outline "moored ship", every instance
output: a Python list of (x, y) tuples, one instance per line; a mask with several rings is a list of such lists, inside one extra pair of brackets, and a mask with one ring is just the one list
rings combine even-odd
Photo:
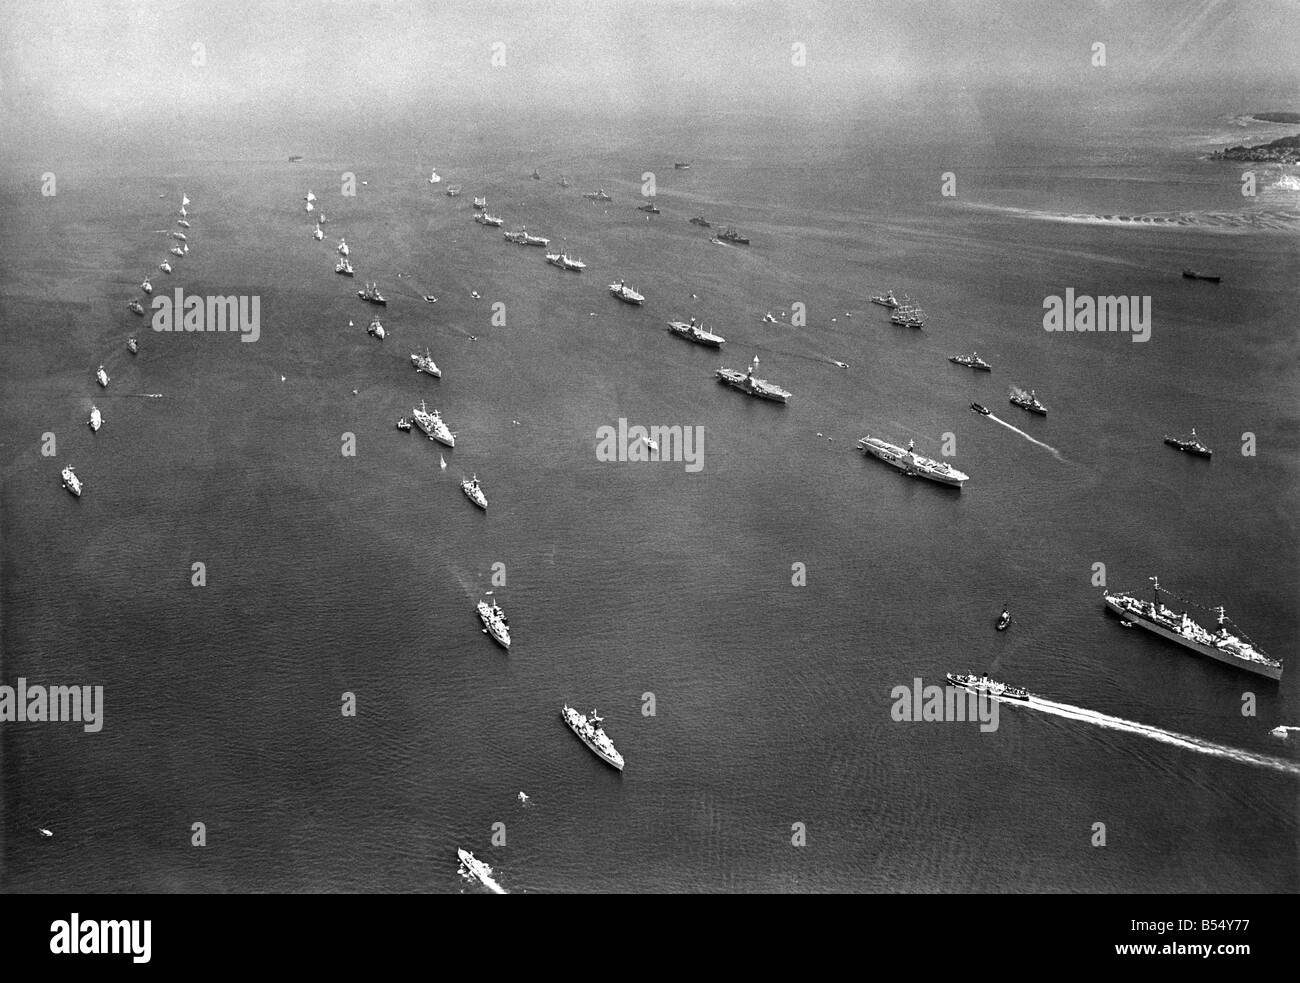
[(1165, 435), (1163, 439), (1164, 443), (1181, 451), (1205, 458), (1212, 458), (1213, 451), (1202, 443), (1197, 436), (1195, 428), (1192, 428), (1190, 438), (1182, 439)]
[(442, 374), (440, 370), (432, 358), (427, 347), (426, 352), (422, 355), (413, 351), (410, 356), (412, 362), (417, 372), (422, 372), (430, 375), (436, 378), (441, 378)]
[(444, 423), (437, 410), (429, 411), (422, 400), (420, 408), (412, 410), (412, 417), (423, 432), (431, 439), (450, 447), (455, 447), (455, 436)]
[(598, 202), (609, 202), (613, 199), (602, 189), (596, 190), (598, 191), (585, 193), (583, 197), (590, 200)]
[(494, 878), (494, 871), (488, 864), (474, 857), (472, 852), (459, 848), (457, 852), (461, 865), (459, 869), (462, 877), (473, 880), (477, 880), (494, 893), (503, 895), (507, 893)]
[(386, 306), (387, 302), (378, 289), (376, 283), (366, 283), (364, 290), (357, 291), (357, 296), (361, 299), (370, 303), (382, 306)]
[(689, 223), (705, 228), (710, 228), (711, 224), (708, 220), (701, 216), (697, 216), (689, 219)]
[[(1137, 625), (1211, 659), (1274, 680), (1280, 680), (1283, 670), (1283, 662), (1268, 656), (1251, 642), (1227, 617), (1222, 606), (1208, 610), (1217, 615), (1218, 629), (1212, 633), (1193, 620), (1186, 612), (1172, 609), (1164, 604), (1160, 595), (1176, 598), (1171, 592), (1161, 588), (1157, 577), (1152, 577), (1153, 597), (1148, 602), (1126, 592), (1104, 593), (1103, 598), (1108, 609), (1116, 613), (1127, 623)], [(1231, 625), (1236, 634), (1227, 629)]]
[(882, 296), (872, 296), (870, 299), (872, 303), (891, 309), (895, 309), (900, 306), (900, 302), (896, 299), (892, 289)]
[(610, 292), (618, 299), (631, 305), (638, 306), (644, 303), (644, 296), (628, 285), (622, 280), (609, 285)]
[(1031, 389), (1028, 393), (1018, 390), (1014, 392), (1009, 399), (1010, 403), (1037, 415), (1047, 416), (1047, 408), (1037, 399), (1035, 391)]
[(677, 321), (669, 322), (667, 329), (676, 335), (698, 344), (712, 348), (720, 348), (725, 342), (725, 338), (706, 329), (692, 317), (688, 323)]
[(875, 437), (869, 434), (858, 441), (858, 446), (865, 453), (875, 457), (906, 474), (924, 478), (943, 485), (960, 489), (969, 476), (945, 463), (916, 454), (914, 450), (914, 443), (911, 439), (906, 449)]
[(482, 510), (486, 511), (488, 507), (488, 501), (475, 474), (471, 478), (462, 480), (461, 484), (462, 490), (467, 497), (477, 506)]
[(334, 271), (338, 274), (350, 277), (354, 275), (354, 270), (347, 257), (341, 257), (337, 263)]
[(578, 272), (585, 268), (586, 264), (578, 258), (569, 256), (566, 252), (558, 252), (553, 254), (549, 253), (545, 255), (545, 259), (550, 264), (569, 271)]
[(756, 398), (779, 402), (783, 404), (787, 403), (791, 393), (767, 381), (754, 377), (754, 372), (760, 362), (756, 355), (745, 373), (723, 367), (719, 368), (715, 374), (720, 382)]
[(717, 238), (723, 242), (741, 245), (750, 245), (750, 239), (739, 233), (732, 227), (728, 227), (723, 231), (718, 234)]
[(589, 718), (566, 704), (562, 709), (562, 717), (570, 728), (597, 757), (621, 771), (624, 769), (624, 760), (604, 731), (601, 725), (604, 721), (593, 708)]
[(485, 600), (480, 600), (477, 605), (477, 612), (484, 626), (485, 632), (506, 649), (510, 649), (511, 641), (508, 622), (499, 604), (494, 599), (490, 606)]
[(991, 364), (979, 357), (977, 352), (973, 352), (969, 355), (964, 355), (950, 356), (948, 360), (953, 363), (965, 366), (981, 371), (991, 371), (992, 367)]
[(82, 493), (82, 483), (75, 473), (74, 468), (70, 465), (63, 468), (61, 474), (62, 482), (62, 486), (75, 496), (80, 497)]
[(100, 411), (96, 406), (92, 405), (89, 418), (88, 423), (93, 432), (97, 432), (102, 426), (102, 415)]
[(1032, 695), (1024, 688), (1011, 686), (992, 679), (986, 675), (963, 674), (947, 673), (946, 680), (951, 684), (977, 694), (985, 694), (992, 697), (1022, 701), (1028, 701)]
[(103, 388), (107, 388), (110, 380), (103, 365), (101, 364), (96, 371), (95, 376), (97, 383)]

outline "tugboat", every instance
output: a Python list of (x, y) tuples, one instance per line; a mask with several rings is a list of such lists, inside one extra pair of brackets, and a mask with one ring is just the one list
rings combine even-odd
[(1190, 270), (1184, 269), (1181, 274), (1185, 278), (1215, 283), (1221, 282), (1221, 276), (1217, 275), (1205, 274)]
[(354, 275), (354, 269), (351, 267), (349, 259), (345, 257), (341, 257), (337, 263), (334, 271), (338, 274), (350, 277)]
[(134, 299), (128, 303), (128, 308), (135, 314), (143, 316), (144, 310), (139, 301)]
[(609, 202), (613, 199), (602, 188), (594, 192), (585, 193), (582, 197), (597, 202)]
[(566, 704), (562, 709), (562, 718), (571, 729), (595, 755), (621, 772), (624, 768), (624, 760), (602, 728), (603, 720), (594, 708), (588, 718)]
[(412, 415), (417, 426), (431, 439), (450, 447), (455, 447), (455, 436), (444, 423), (437, 410), (429, 411), (423, 401), (418, 409), (413, 408)]
[(75, 496), (80, 497), (82, 493), (82, 484), (80, 480), (76, 475), (73, 467), (69, 465), (62, 469), (62, 486)]
[(404, 432), (409, 432), (412, 428), (412, 423), (410, 419), (403, 415), (396, 423), (396, 428)]
[(668, 330), (678, 336), (704, 346), (717, 349), (725, 343), (725, 338), (709, 331), (697, 322), (695, 318), (691, 318), (689, 323), (677, 321), (668, 323)]
[(1016, 391), (1009, 399), (1010, 403), (1037, 415), (1047, 416), (1047, 408), (1037, 399), (1035, 391), (1031, 389), (1027, 395), (1022, 391)]
[(661, 210), (655, 205), (653, 199), (645, 204), (638, 206), (638, 210), (652, 214), (660, 214)]
[(486, 211), (482, 211), (474, 215), (474, 220), (480, 224), (485, 226), (498, 227), (502, 226), (503, 222), (501, 218), (491, 215)]
[(382, 341), (385, 337), (385, 329), (377, 315), (372, 320), (367, 328), (367, 332)]
[(495, 600), (490, 606), (485, 600), (480, 600), (477, 605), (477, 610), (484, 627), (484, 631), (506, 649), (510, 648), (511, 642), (508, 622), (503, 611)]
[(411, 361), (417, 372), (423, 372), (437, 378), (441, 378), (442, 374), (440, 370), (432, 358), (426, 346), (426, 352), (422, 355), (414, 352), (410, 354)]
[(457, 853), (461, 864), (459, 871), (462, 877), (471, 880), (477, 880), (490, 890), (497, 894), (503, 895), (508, 893), (494, 880), (494, 871), (489, 865), (478, 859), (471, 852), (458, 848)]
[(750, 239), (740, 234), (732, 227), (729, 227), (717, 235), (721, 241), (740, 245), (750, 245)]
[(139, 349), (138, 342), (136, 338), (133, 336), (129, 338), (127, 343), (128, 351), (133, 354), (137, 354)]
[(153, 288), (147, 276), (146, 276), (140, 285), (141, 289), (147, 294), (152, 294)]
[(368, 283), (364, 290), (357, 291), (357, 296), (361, 299), (370, 303), (382, 306), (387, 306), (387, 301), (379, 292), (376, 283)]
[(1164, 443), (1181, 451), (1205, 458), (1212, 458), (1213, 451), (1202, 443), (1197, 436), (1193, 427), (1190, 437), (1186, 439), (1181, 439), (1165, 435), (1163, 439)]
[(969, 355), (950, 356), (948, 360), (953, 363), (965, 366), (982, 371), (991, 371), (992, 366), (984, 360), (978, 356), (978, 352), (973, 352)]
[(463, 491), (468, 498), (477, 506), (486, 512), (488, 505), (486, 497), (478, 481), (476, 474), (469, 479), (462, 480), (461, 485)]
[(98, 408), (92, 405), (88, 422), (92, 432), (96, 432), (102, 427), (102, 416)]
[(1027, 702), (1032, 695), (1026, 689), (1011, 686), (994, 680), (985, 675), (977, 677), (973, 674), (959, 674), (947, 673), (946, 680), (953, 685), (977, 694), (987, 694), (988, 696)]
[(705, 228), (711, 228), (711, 223), (702, 216), (689, 218), (689, 223)]
[(990, 409), (977, 402), (972, 402), (970, 405), (972, 410), (982, 415), (991, 415)]
[(631, 305), (638, 306), (642, 305), (645, 297), (629, 286), (622, 279), (616, 283), (610, 284), (609, 287), (610, 292), (618, 299)]
[(1004, 607), (996, 625), (996, 631), (1003, 631), (1009, 626), (1011, 619), (1006, 605), (1004, 603)]
[(791, 393), (765, 380), (755, 378), (753, 374), (760, 361), (756, 355), (746, 373), (721, 367), (715, 374), (719, 381), (748, 395), (758, 398), (783, 403), (787, 403)]
[(865, 453), (875, 457), (908, 475), (924, 478), (946, 486), (961, 489), (968, 476), (945, 463), (916, 454), (914, 450), (914, 442), (910, 440), (906, 449), (872, 436), (868, 435), (858, 441), (858, 447)]
[(899, 301), (896, 299), (892, 290), (890, 290), (883, 296), (874, 296), (870, 298), (871, 303), (883, 306), (889, 309), (897, 309), (900, 305)]
[(485, 209), (487, 204), (485, 196), (474, 197), (472, 204), (475, 210), (480, 210)]
[(109, 382), (109, 378), (102, 364), (101, 364), (96, 371), (95, 376), (97, 381), (102, 388), (107, 388)]

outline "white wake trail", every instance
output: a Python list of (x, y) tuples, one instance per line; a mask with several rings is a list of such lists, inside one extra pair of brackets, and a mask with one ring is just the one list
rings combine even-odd
[(1020, 435), (1032, 443), (1037, 445), (1047, 450), (1058, 460), (1064, 462), (1066, 459), (1061, 455), (1059, 451), (1043, 442), (1038, 440), (1022, 430), (990, 413), (987, 415), (989, 419), (1002, 425), (1012, 431)]

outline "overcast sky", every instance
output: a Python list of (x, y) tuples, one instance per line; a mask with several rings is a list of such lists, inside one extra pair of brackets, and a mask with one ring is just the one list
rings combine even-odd
[[(7, 128), (39, 118), (70, 122), (82, 117), (139, 120), (179, 112), (227, 115), (255, 105), (262, 111), (376, 111), (386, 107), (536, 104), (638, 112), (687, 108), (795, 110), (855, 105), (943, 83), (1051, 91), (1104, 85), (1127, 90), (1182, 88), (1189, 92), (1286, 86), (1295, 94), (1300, 64), (1300, 0), (751, 0), (244, 0), (0, 0), (5, 25), (0, 50), (0, 92)], [(1093, 41), (1106, 43), (1106, 68), (1091, 66)], [(792, 65), (795, 43), (806, 45), (806, 65)], [(194, 45), (201, 44), (204, 64), (197, 66)]]

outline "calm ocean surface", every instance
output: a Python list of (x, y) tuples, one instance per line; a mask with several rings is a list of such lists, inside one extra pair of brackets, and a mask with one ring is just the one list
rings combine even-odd
[[(200, 133), (159, 152), (91, 154), (11, 166), (3, 173), (0, 353), (4, 365), (0, 537), (0, 681), (105, 686), (105, 728), (8, 722), (0, 732), (1, 882), (13, 891), (474, 891), (456, 875), (455, 847), (477, 850), (509, 891), (1299, 891), (1296, 753), (1267, 732), (1298, 723), (1300, 412), (1300, 194), (1265, 171), (1257, 199), (1239, 194), (1239, 166), (1196, 159), (1215, 140), (1269, 139), (1289, 130), (1191, 114), (1158, 123), (1083, 114), (1074, 127), (971, 119), (927, 138), (918, 118), (835, 126), (737, 117), (639, 126), (544, 124), (442, 126), (400, 138), (384, 128), (242, 147)], [(1267, 768), (1077, 721), (1004, 706), (999, 728), (891, 720), (892, 687), (984, 669), (1053, 700), (1281, 760)], [(1262, 648), (1292, 664), (1280, 686), (1203, 660), (1104, 615), (1093, 564), (1118, 588), (1145, 589), (1147, 576), (1205, 605), (1221, 603)], [(261, 338), (153, 332), (124, 306), (161, 259), (182, 191), (190, 194), (190, 254), (155, 289), (261, 296)], [(1152, 340), (1044, 332), (1043, 297), (1078, 292), (1151, 296)], [(704, 427), (703, 466), (597, 462), (597, 428), (628, 423)], [(906, 479), (853, 448), (868, 431), (937, 457), (946, 431), (970, 480), (961, 494)], [(477, 193), (499, 214), (576, 251), (590, 265), (576, 277), (469, 221)], [(562, 703), (598, 707), (628, 766), (620, 775), (586, 752), (559, 718)], [(795, 394), (784, 409), (720, 388), (712, 371), (758, 354), (763, 375)], [(500, 562), (514, 644), (508, 656), (482, 635), (473, 608)], [(392, 427), (423, 398), (460, 436), (453, 451)], [(931, 316), (924, 332), (898, 328), (867, 297), (888, 288), (917, 297)], [(669, 336), (664, 323), (696, 315), (729, 339), (722, 357)], [(389, 296), (384, 343), (365, 335), (371, 311), (353, 292), (370, 278)], [(698, 213), (751, 235), (751, 248), (718, 247), (685, 219)], [(1159, 438), (1194, 427), (1217, 452), (1211, 463), (1175, 454)], [(1006, 405), (1009, 385), (1033, 386), (1052, 412), (1043, 420)], [(313, 242), (301, 199), (312, 188), (327, 219), (325, 243)], [(617, 304), (605, 285), (624, 276), (648, 297), (642, 309)], [(661, 216), (635, 211), (644, 171), (655, 172)], [(356, 284), (333, 274), (337, 236), (352, 245)], [(428, 345), (445, 377), (415, 375), (407, 354)], [(975, 347), (995, 368), (978, 375), (945, 360)], [(472, 509), (457, 484), (475, 471), (491, 511)], [(1058, 453), (968, 411), (973, 399)], [(58, 489), (67, 462), (87, 485), (80, 501)], [(760, 321), (803, 302), (807, 326)], [(1222, 273), (1220, 286), (1181, 279), (1184, 266)], [(991, 630), (1004, 601), (1016, 619), (1008, 633)], [(83, 425), (93, 400), (106, 418), (98, 435)], [(36, 192), (45, 170), (59, 175), (54, 199)], [(942, 172), (956, 174), (957, 198), (939, 197)], [(206, 563), (208, 587), (189, 586), (193, 562)], [(190, 847), (192, 823), (206, 823), (207, 848)], [(340, 716), (343, 692), (357, 694), (357, 718)], [(356, 173), (357, 197), (338, 194), (344, 171)], [(39, 455), (44, 432), (57, 434), (57, 458)], [(598, 206), (579, 196), (600, 186), (615, 200)], [(102, 361), (113, 381), (100, 393), (91, 374)], [(791, 846), (792, 823), (806, 824), (807, 847)], [(356, 458), (339, 453), (344, 432), (356, 434)]]

